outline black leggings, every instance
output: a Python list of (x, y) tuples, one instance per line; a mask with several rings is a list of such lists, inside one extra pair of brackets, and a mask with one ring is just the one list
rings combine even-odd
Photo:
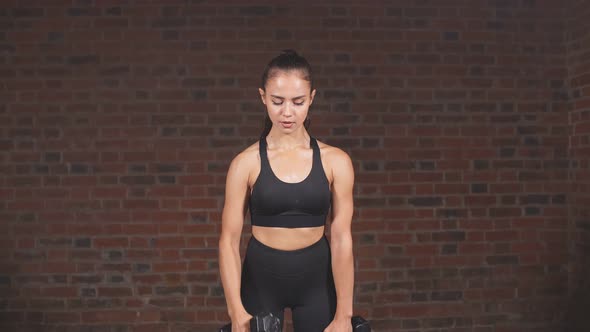
[(305, 248), (286, 251), (270, 247), (259, 241), (253, 236), (249, 240), (244, 260), (241, 279), (241, 299), (247, 312), (254, 315), (262, 311), (270, 311), (276, 316), (280, 317), (282, 326), (284, 317), (283, 313), (286, 306), (291, 309), (294, 332), (322, 332), (330, 323), (334, 317), (336, 308), (336, 294), (331, 267), (331, 258), (330, 247), (325, 234), (319, 241)]

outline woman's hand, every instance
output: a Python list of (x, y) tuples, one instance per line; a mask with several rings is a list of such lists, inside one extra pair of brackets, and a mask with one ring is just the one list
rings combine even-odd
[(247, 313), (248, 312), (244, 312), (240, 314), (233, 317), (231, 321), (232, 325), (232, 332), (249, 332), (250, 330), (250, 320), (253, 316)]
[(349, 317), (335, 317), (333, 321), (330, 323), (326, 329), (324, 329), (324, 332), (352, 332), (352, 327), (351, 318)]

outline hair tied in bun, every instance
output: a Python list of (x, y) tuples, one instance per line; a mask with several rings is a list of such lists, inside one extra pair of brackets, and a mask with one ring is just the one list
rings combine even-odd
[(283, 51), (282, 49), (281, 55), (298, 55), (296, 51), (292, 49), (284, 49)]

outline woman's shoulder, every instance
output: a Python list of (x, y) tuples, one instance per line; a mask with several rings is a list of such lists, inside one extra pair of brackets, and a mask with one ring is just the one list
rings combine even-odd
[(321, 152), (322, 158), (334, 162), (340, 162), (350, 160), (350, 157), (348, 153), (342, 149), (336, 146), (328, 144), (319, 140), (316, 137), (316, 141)]
[(321, 153), (322, 163), (327, 169), (326, 175), (327, 174), (330, 182), (334, 182), (335, 178), (354, 179), (354, 167), (351, 158), (347, 152), (338, 147), (321, 142), (316, 139)]
[(258, 162), (258, 140), (240, 151), (235, 155), (231, 161), (230, 165), (230, 169), (239, 170), (243, 172), (249, 173), (252, 169)]
[(251, 165), (258, 160), (259, 144), (258, 140), (251, 144), (240, 151), (233, 157), (231, 163), (241, 167), (246, 167)]

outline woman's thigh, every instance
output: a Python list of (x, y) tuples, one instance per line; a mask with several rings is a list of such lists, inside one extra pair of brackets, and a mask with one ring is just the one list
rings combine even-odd
[(284, 308), (288, 307), (292, 309), (293, 323), (296, 332), (322, 331), (330, 322), (334, 316), (336, 305), (336, 295), (331, 268), (331, 260), (329, 244), (325, 237), (308, 247), (292, 251), (285, 251), (272, 248), (265, 245), (253, 237), (249, 241), (243, 266), (242, 275), (241, 295), (244, 306), (249, 313), (254, 315), (263, 311), (271, 311), (275, 315), (280, 317), (282, 324)]
[(335, 290), (329, 286), (322, 290), (319, 290), (305, 300), (305, 304), (298, 306), (292, 307), (292, 316), (294, 331), (297, 332), (323, 332), (333, 319), (335, 314), (336, 306), (336, 297)]

